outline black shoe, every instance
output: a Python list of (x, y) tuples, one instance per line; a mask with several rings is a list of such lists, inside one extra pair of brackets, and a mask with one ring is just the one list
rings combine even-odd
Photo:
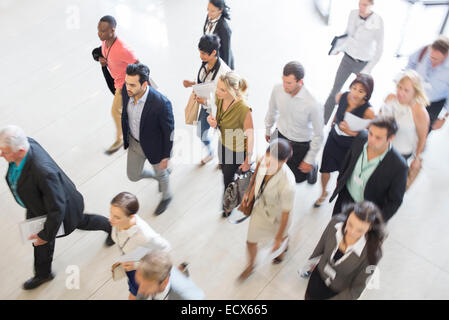
[(109, 247), (114, 245), (115, 243), (112, 238), (111, 233), (109, 233), (108, 236), (105, 241), (105, 245)]
[(169, 198), (165, 200), (161, 200), (161, 201), (156, 209), (154, 213), (155, 215), (159, 215), (163, 213), (167, 208), (172, 199), (173, 198)]
[(230, 216), (231, 212), (227, 212), (223, 210), (222, 215), (223, 218), (226, 218)]
[(26, 281), (23, 285), (23, 289), (26, 290), (30, 290), (34, 289), (47, 282), (53, 280), (55, 276), (54, 275), (52, 272), (49, 276), (45, 277), (38, 277), (36, 276)]
[(314, 165), (312, 170), (307, 174), (307, 181), (308, 183), (313, 185), (314, 184), (317, 182), (318, 170), (318, 165)]

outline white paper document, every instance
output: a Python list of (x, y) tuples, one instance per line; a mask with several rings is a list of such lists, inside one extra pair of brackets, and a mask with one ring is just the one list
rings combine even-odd
[[(22, 237), (23, 243), (25, 244), (29, 243), (33, 243), (37, 240), (28, 240), (29, 237), (37, 234), (44, 229), (44, 225), (47, 219), (47, 215), (43, 216), (42, 216), (26, 220), (25, 221), (20, 223), (19, 225)], [(62, 236), (65, 234), (63, 224), (62, 222), (61, 225), (56, 236)]]
[(119, 262), (123, 263), (126, 262), (137, 262), (148, 253), (152, 250), (150, 247), (140, 246), (128, 254), (120, 256), (118, 260), (116, 261)]
[(205, 83), (202, 83), (194, 85), (193, 86), (193, 90), (198, 97), (204, 98), (208, 99), (211, 95), (212, 94), (214, 94), (216, 90), (216, 83), (214, 82), (209, 82)]
[(256, 268), (259, 268), (267, 264), (272, 262), (273, 259), (277, 257), (284, 252), (287, 247), (288, 243), (288, 239), (287, 237), (281, 244), (278, 250), (277, 250), (273, 252), (272, 251), (274, 245), (274, 241), (271, 241), (268, 246), (265, 247), (260, 250), (257, 255), (257, 259)]
[(370, 119), (364, 119), (356, 116), (349, 112), (346, 112), (345, 115), (344, 119), (347, 123), (351, 131), (359, 132), (367, 128), (369, 124), (372, 120)]

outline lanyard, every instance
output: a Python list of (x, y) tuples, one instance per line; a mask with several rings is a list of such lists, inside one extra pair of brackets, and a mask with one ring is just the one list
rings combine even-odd
[(130, 239), (132, 237), (128, 237), (125, 241), (122, 247), (119, 242), (118, 233), (117, 229), (116, 228), (115, 232), (117, 240), (117, 244), (122, 253), (122, 255), (125, 255), (124, 248)]
[(109, 48), (109, 51), (108, 49), (107, 54), (105, 58), (107, 62), (109, 54), (114, 44), (117, 39), (117, 37), (115, 37), (113, 42)]

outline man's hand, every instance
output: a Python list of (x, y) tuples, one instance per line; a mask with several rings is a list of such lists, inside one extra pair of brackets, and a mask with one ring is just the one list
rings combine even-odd
[(164, 170), (168, 168), (168, 164), (169, 158), (166, 158), (162, 160), (161, 161), (159, 164), (159, 168), (162, 170)]
[(313, 168), (313, 165), (307, 163), (303, 161), (302, 161), (298, 168), (301, 172), (306, 173), (310, 172)]
[(37, 241), (33, 242), (33, 246), (37, 247), (38, 246), (44, 245), (48, 243), (47, 241), (43, 240), (36, 234), (37, 235), (33, 235), (29, 237), (29, 240), (34, 240), (37, 239), (35, 240)]
[(271, 137), (268, 135), (266, 135), (265, 138), (268, 143), (270, 143)]
[(107, 66), (107, 60), (103, 57), (99, 57), (99, 61), (102, 67)]
[(441, 128), (444, 124), (445, 122), (445, 118), (441, 119), (437, 119), (432, 126), (433, 131), (434, 130), (437, 130)]

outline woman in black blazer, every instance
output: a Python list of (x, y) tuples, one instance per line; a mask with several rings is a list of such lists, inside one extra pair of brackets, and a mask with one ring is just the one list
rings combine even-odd
[(234, 59), (231, 48), (231, 36), (232, 32), (226, 20), (230, 20), (229, 9), (224, 0), (209, 0), (208, 9), (208, 15), (205, 22), (203, 29), (203, 34), (216, 34), (220, 39), (220, 44), (219, 55), (222, 60), (234, 71)]

